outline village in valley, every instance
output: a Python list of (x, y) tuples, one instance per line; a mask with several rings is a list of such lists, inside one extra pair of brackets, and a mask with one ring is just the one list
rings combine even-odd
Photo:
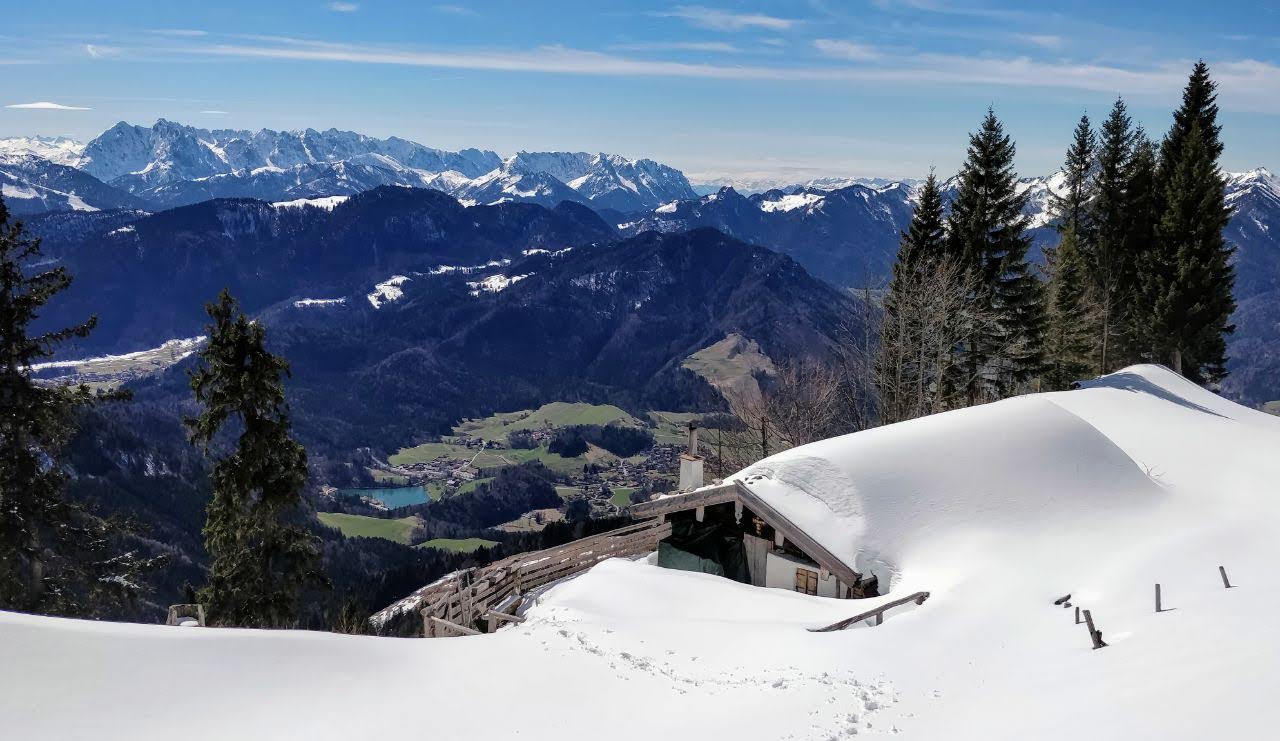
[[(360, 505), (393, 517), (398, 507), (465, 496), (491, 481), (499, 470), (532, 462), (545, 466), (555, 478), (555, 490), (562, 500), (561, 506), (534, 509), (492, 529), (509, 533), (539, 531), (549, 523), (563, 521), (572, 508), (580, 518), (596, 519), (620, 516), (630, 505), (674, 489), (681, 453), (687, 445), (687, 427), (705, 415), (686, 412), (652, 412), (638, 418), (615, 406), (570, 402), (552, 402), (536, 409), (496, 414), (486, 418), (465, 420), (454, 428), (452, 435), (401, 450), (383, 460), (371, 455), (366, 468), (376, 485), (346, 488), (326, 487), (325, 492), (333, 501), (359, 500)], [(619, 455), (593, 443), (586, 443), (586, 450), (557, 451), (556, 438), (583, 426), (628, 428), (647, 444), (631, 455)], [(327, 517), (330, 523), (346, 532), (354, 514), (342, 519)]]

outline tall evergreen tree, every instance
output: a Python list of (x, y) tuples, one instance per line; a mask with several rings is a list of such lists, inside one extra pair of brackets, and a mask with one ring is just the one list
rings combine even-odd
[(96, 324), (95, 317), (73, 327), (33, 335), (31, 327), (43, 306), (71, 284), (71, 277), (63, 266), (40, 271), (40, 241), (27, 235), (21, 222), (14, 221), (0, 198), (0, 609), (94, 616), (129, 598), (139, 564), (132, 554), (114, 552), (114, 527), (63, 498), (65, 476), (58, 457), (73, 428), (77, 409), (104, 397), (93, 394), (87, 386), (36, 384), (31, 376), (32, 363), (51, 356), (58, 345), (74, 337), (86, 337)]
[(925, 336), (931, 329), (925, 324), (931, 321), (920, 308), (922, 296), (916, 295), (934, 282), (930, 279), (940, 260), (946, 259), (944, 212), (941, 190), (935, 174), (931, 171), (922, 188), (919, 201), (907, 230), (901, 234), (899, 250), (892, 270), (893, 274), (885, 296), (879, 350), (876, 360), (877, 388), (881, 422), (895, 422), (919, 416), (926, 404), (928, 372), (934, 365)]
[(1098, 155), (1095, 195), (1090, 207), (1090, 220), (1093, 230), (1091, 240), (1082, 246), (1098, 299), (1099, 309), (1098, 317), (1097, 364), (1101, 373), (1110, 372), (1115, 365), (1116, 348), (1126, 324), (1123, 317), (1134, 286), (1135, 259), (1130, 238), (1128, 189), (1135, 134), (1124, 100), (1117, 98), (1103, 126)]
[(1027, 195), (1019, 193), (1013, 165), (1015, 146), (990, 108), (978, 132), (971, 135), (966, 160), (959, 175), (959, 189), (953, 202), (948, 224), (947, 251), (973, 275), (978, 289), (974, 299), (979, 308), (995, 317), (994, 330), (976, 335), (964, 349), (969, 373), (964, 381), (970, 404), (1005, 396), (1018, 385), (1036, 376), (1042, 370), (1044, 321), (1043, 288), (1025, 256), (1032, 240), (1027, 233), (1028, 218), (1023, 211)]
[(1062, 193), (1051, 193), (1050, 205), (1058, 221), (1057, 230), (1062, 234), (1071, 232), (1078, 245), (1088, 241), (1091, 230), (1089, 205), (1093, 195), (1093, 179), (1095, 170), (1097, 142), (1087, 115), (1082, 115), (1073, 133), (1073, 140), (1067, 152), (1063, 168), (1064, 180)]
[(1201, 60), (1195, 64), (1183, 93), (1181, 106), (1173, 113), (1173, 123), (1160, 146), (1160, 161), (1162, 166), (1176, 161), (1186, 146), (1193, 128), (1198, 127), (1209, 158), (1216, 162), (1223, 152), (1223, 145), (1220, 139), (1221, 127), (1217, 122), (1218, 107), (1216, 103), (1216, 83), (1212, 81), (1207, 64)]
[(287, 361), (265, 350), (265, 328), (241, 313), (236, 302), (225, 289), (206, 309), (213, 322), (208, 328), (209, 343), (200, 354), (202, 366), (189, 375), (196, 400), (204, 408), (199, 416), (186, 420), (192, 440), (208, 449), (220, 441), (220, 432), (235, 436), (233, 451), (216, 459), (213, 472), (213, 498), (208, 506), (204, 537), (211, 560), (209, 582), (201, 596), (212, 622), (233, 626), (286, 627), (296, 620), (301, 593), (308, 584), (324, 581), (318, 570), (318, 543), (305, 528), (301, 494), (307, 476), (305, 449), (290, 437), (290, 421), (281, 378), (289, 373)]
[(920, 191), (920, 199), (907, 230), (900, 235), (900, 245), (893, 271), (894, 281), (900, 280), (903, 274), (913, 271), (925, 260), (936, 260), (943, 256), (946, 250), (944, 210), (941, 189), (935, 174), (931, 171)]
[(1090, 374), (1094, 367), (1094, 348), (1096, 337), (1093, 327), (1094, 310), (1087, 269), (1074, 232), (1070, 229), (1065, 232), (1056, 250), (1050, 269), (1050, 279), (1048, 287), (1048, 325), (1045, 338), (1045, 360), (1044, 383), (1048, 390), (1062, 390), (1068, 388), (1072, 382)]
[(1134, 132), (1132, 152), (1126, 174), (1125, 195), (1125, 230), (1123, 254), (1125, 262), (1120, 275), (1122, 280), (1121, 289), (1116, 293), (1113, 314), (1116, 327), (1112, 334), (1112, 349), (1108, 353), (1109, 370), (1141, 361), (1146, 353), (1143, 348), (1141, 322), (1146, 309), (1140, 302), (1142, 294), (1139, 271), (1148, 253), (1157, 247), (1156, 227), (1160, 216), (1161, 199), (1158, 192), (1157, 169), (1157, 148), (1140, 126)]
[(1221, 234), (1231, 214), (1224, 195), (1225, 180), (1217, 164), (1223, 149), (1217, 122), (1216, 85), (1209, 77), (1206, 64), (1197, 62), (1184, 92), (1182, 105), (1174, 114), (1174, 122), (1161, 147), (1158, 181), (1160, 215), (1156, 228), (1156, 243), (1140, 263), (1143, 316), (1141, 323), (1146, 345), (1155, 359), (1168, 359), (1173, 368), (1198, 383), (1218, 383), (1226, 374), (1226, 335), (1235, 330), (1229, 319), (1236, 306), (1233, 297), (1234, 269), (1230, 261), (1232, 250)]

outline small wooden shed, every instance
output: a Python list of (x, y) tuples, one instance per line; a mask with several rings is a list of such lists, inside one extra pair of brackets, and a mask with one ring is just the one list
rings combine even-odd
[(670, 524), (671, 533), (658, 543), (658, 564), (665, 567), (713, 573), (757, 586), (791, 589), (807, 594), (839, 598), (860, 598), (880, 595), (876, 575), (857, 573), (818, 541), (739, 481), (733, 481), (634, 505), (628, 510), (636, 519), (657, 518)]

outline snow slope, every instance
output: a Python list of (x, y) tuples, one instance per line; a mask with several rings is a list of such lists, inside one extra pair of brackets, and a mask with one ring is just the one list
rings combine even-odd
[[(1155, 366), (1138, 366), (1086, 384), (1081, 390), (1030, 396), (864, 432), (783, 452), (740, 474), (758, 492), (863, 566), (886, 569), (891, 598), (926, 589), (931, 599), (890, 612), (883, 625), (822, 634), (805, 631), (864, 610), (881, 600), (839, 601), (751, 587), (707, 575), (663, 570), (643, 562), (610, 561), (545, 593), (521, 623), (488, 636), (431, 641), (90, 623), (0, 613), (0, 716), (16, 738), (153, 739), (181, 728), (185, 738), (477, 738), (590, 739), (716, 738), (823, 739), (894, 733), (907, 739), (1264, 738), (1280, 720), (1280, 640), (1273, 625), (1280, 594), (1271, 566), (1279, 557), (1280, 420), (1224, 401)], [(1084, 626), (1052, 601), (1066, 594), (1093, 614), (1109, 646), (1093, 652)], [(1153, 612), (1153, 583), (1163, 584), (1166, 612)], [(1236, 588), (1222, 588), (1217, 565), (1225, 565)]]

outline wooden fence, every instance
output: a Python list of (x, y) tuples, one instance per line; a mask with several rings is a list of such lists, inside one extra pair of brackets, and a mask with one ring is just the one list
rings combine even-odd
[(655, 550), (659, 541), (671, 533), (671, 524), (657, 518), (541, 551), (518, 554), (486, 566), (454, 572), (411, 596), (423, 618), (423, 635), (430, 637), (470, 635), (496, 630), (501, 624), (522, 621), (515, 615), (529, 591), (581, 572), (608, 558), (639, 555)]

